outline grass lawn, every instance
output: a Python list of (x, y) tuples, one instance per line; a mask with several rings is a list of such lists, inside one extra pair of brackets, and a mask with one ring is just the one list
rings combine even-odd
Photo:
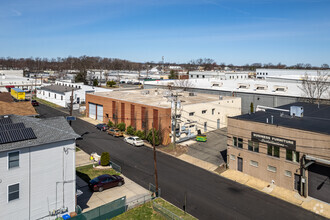
[[(152, 206), (152, 201), (151, 201), (128, 211), (112, 219), (117, 220), (123, 220), (128, 219), (133, 220), (137, 219), (156, 220), (163, 220), (167, 219), (161, 214), (155, 211)], [(188, 220), (197, 220), (194, 217), (186, 213), (182, 210), (164, 200), (160, 198), (158, 198), (154, 200), (154, 201), (170, 211), (182, 218)]]
[(40, 103), (46, 105), (47, 105), (54, 108), (63, 108), (60, 106), (55, 104), (39, 98), (35, 97), (31, 98), (35, 100), (36, 100)]
[(81, 166), (83, 167), (77, 167), (76, 170), (76, 174), (81, 178), (88, 183), (90, 180), (98, 176), (105, 174), (115, 175), (119, 175), (121, 174), (117, 172), (113, 169), (97, 169), (93, 168), (93, 167), (92, 163), (91, 165)]

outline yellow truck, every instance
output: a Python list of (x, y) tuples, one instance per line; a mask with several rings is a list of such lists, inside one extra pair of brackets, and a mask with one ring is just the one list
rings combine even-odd
[(21, 90), (23, 89), (15, 88), (11, 88), (11, 95), (15, 98), (13, 99), (20, 100), (25, 100), (25, 91)]

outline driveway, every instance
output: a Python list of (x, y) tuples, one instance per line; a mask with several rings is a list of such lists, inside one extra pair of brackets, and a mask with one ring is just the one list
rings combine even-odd
[(181, 143), (181, 144), (185, 144), (189, 145), (188, 151), (186, 154), (199, 159), (213, 164), (219, 166), (224, 163), (226, 163), (227, 145), (227, 128), (222, 128), (224, 129), (219, 129), (207, 133), (207, 142), (203, 142), (189, 141)]

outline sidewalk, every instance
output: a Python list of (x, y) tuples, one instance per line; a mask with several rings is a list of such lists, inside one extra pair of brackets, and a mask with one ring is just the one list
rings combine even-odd
[(330, 204), (310, 197), (305, 198), (305, 197), (300, 196), (297, 192), (286, 189), (269, 183), (253, 177), (238, 171), (234, 170), (227, 170), (219, 174), (224, 177), (240, 183), (260, 191), (288, 202), (301, 207), (305, 209), (323, 216), (330, 219)]

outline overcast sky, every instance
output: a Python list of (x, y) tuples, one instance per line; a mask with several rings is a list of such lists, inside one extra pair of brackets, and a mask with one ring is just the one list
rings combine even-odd
[(1, 0), (0, 9), (0, 57), (45, 57), (50, 58), (85, 55), (127, 59), (133, 61), (149, 61), (160, 62), (163, 55), (166, 62), (187, 62), (193, 59), (208, 57), (213, 59), (218, 63), (242, 65), (247, 63), (251, 64), (256, 62), (276, 64), (280, 62), (290, 65), (298, 63), (309, 63), (313, 65), (330, 64), (330, 0), (324, 0), (161, 0), (13, 0)]

